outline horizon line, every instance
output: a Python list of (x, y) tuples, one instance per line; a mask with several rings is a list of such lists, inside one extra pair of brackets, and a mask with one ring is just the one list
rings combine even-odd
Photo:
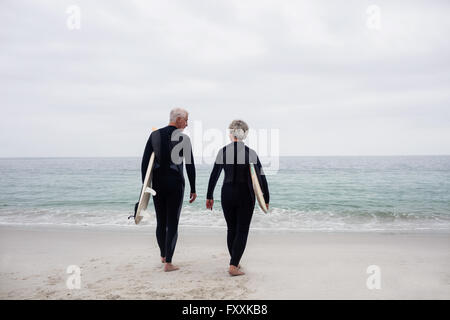
[[(355, 155), (350, 154), (346, 155), (281, 155), (277, 157), (339, 157), (409, 157), (430, 156), (450, 156), (450, 154), (393, 154), (371, 155)], [(41, 158), (39, 159), (52, 158), (62, 158), (60, 159), (67, 158), (142, 158), (142, 156), (0, 156), (0, 159), (34, 159)], [(194, 156), (194, 159), (203, 158), (203, 157)], [(266, 156), (260, 156), (260, 158), (264, 158)], [(210, 156), (205, 158), (211, 158)]]

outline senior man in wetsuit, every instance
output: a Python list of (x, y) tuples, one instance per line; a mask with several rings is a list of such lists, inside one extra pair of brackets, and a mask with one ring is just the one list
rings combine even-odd
[(156, 234), (158, 245), (160, 249), (161, 261), (164, 265), (164, 271), (168, 272), (180, 269), (171, 263), (174, 252), (178, 235), (178, 225), (184, 194), (185, 182), (183, 172), (183, 158), (185, 161), (186, 169), (190, 186), (190, 204), (196, 199), (195, 180), (196, 175), (191, 143), (189, 137), (181, 132), (188, 126), (188, 112), (182, 108), (177, 108), (170, 111), (170, 120), (169, 125), (152, 132), (147, 142), (144, 153), (141, 166), (142, 181), (144, 181), (149, 162), (152, 152), (155, 152), (155, 162), (153, 170), (152, 187), (157, 193), (153, 198), (156, 214), (157, 223)]

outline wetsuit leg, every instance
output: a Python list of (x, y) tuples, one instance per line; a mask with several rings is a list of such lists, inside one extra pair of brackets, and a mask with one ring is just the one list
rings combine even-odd
[(157, 242), (160, 249), (160, 253), (161, 257), (166, 257), (166, 242), (167, 220), (167, 203), (165, 195), (164, 197), (164, 192), (157, 192), (157, 196), (153, 196), (153, 201), (155, 209), (157, 223), (156, 228), (156, 232)]
[(237, 209), (233, 201), (233, 197), (232, 196), (233, 192), (231, 184), (224, 184), (222, 188), (221, 195), (221, 201), (222, 207), (227, 225), (227, 245), (230, 256), (230, 258), (233, 254), (233, 245), (236, 234), (237, 228), (237, 218), (236, 213)]
[(178, 225), (184, 194), (184, 187), (182, 182), (176, 173), (166, 172), (163, 175), (155, 172), (155, 176), (153, 180), (153, 186), (157, 193), (153, 198), (155, 207), (157, 222), (156, 233), (158, 245), (160, 249), (161, 257), (166, 257), (166, 262), (170, 263), (175, 249), (178, 233)]
[[(233, 245), (233, 254), (230, 263), (231, 265), (238, 266), (240, 260), (244, 252), (246, 245), (248, 237), (249, 229), (254, 209), (254, 202), (250, 199), (250, 195), (248, 194), (247, 198), (242, 198), (237, 210), (236, 217), (237, 215), (237, 230), (235, 238)], [(244, 194), (241, 195), (244, 196)]]
[(167, 230), (165, 242), (166, 254), (166, 262), (171, 263), (175, 248), (178, 236), (178, 226), (183, 200), (184, 193), (184, 189), (183, 185), (179, 184), (172, 189), (167, 198), (166, 209), (167, 207)]
[(246, 247), (249, 229), (254, 209), (254, 201), (252, 201), (247, 185), (240, 185), (224, 184), (222, 191), (222, 205), (228, 228), (227, 237), (227, 242), (231, 258), (230, 261), (230, 265), (238, 266), (240, 260)]

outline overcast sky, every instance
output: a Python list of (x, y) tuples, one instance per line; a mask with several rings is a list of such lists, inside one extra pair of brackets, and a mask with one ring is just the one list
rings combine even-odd
[[(232, 0), (214, 1), (82, 1), (0, 0), (0, 156), (141, 156), (151, 128), (167, 125), (170, 108), (178, 106), (188, 108), (190, 129), (200, 122), (205, 133), (208, 129), (224, 130), (233, 119), (242, 118), (254, 129), (279, 129), (279, 150), (282, 155), (383, 155), (450, 154), (450, 1), (263, 1)], [(73, 4), (80, 9), (81, 29), (69, 29), (66, 23), (75, 16), (65, 11)], [(367, 12), (369, 5), (378, 5), (381, 25), (373, 24), (374, 11)]]

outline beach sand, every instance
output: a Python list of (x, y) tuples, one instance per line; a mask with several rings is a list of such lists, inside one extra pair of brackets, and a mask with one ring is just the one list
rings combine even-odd
[[(450, 233), (356, 233), (290, 232), (251, 230), (247, 247), (241, 262), (245, 276), (231, 278), (227, 272), (229, 258), (226, 246), (226, 229), (214, 229), (180, 228), (178, 242), (173, 262), (180, 267), (179, 271), (167, 273), (163, 272), (153, 228), (136, 227), (111, 229), (58, 227), (24, 227), (2, 226), (0, 230), (0, 299), (276, 299), (450, 299)], [(79, 266), (81, 271), (81, 289), (67, 289), (66, 281), (71, 275), (66, 272), (69, 265)], [(370, 265), (379, 266), (381, 289), (368, 289), (366, 282), (371, 275), (366, 272)]]

